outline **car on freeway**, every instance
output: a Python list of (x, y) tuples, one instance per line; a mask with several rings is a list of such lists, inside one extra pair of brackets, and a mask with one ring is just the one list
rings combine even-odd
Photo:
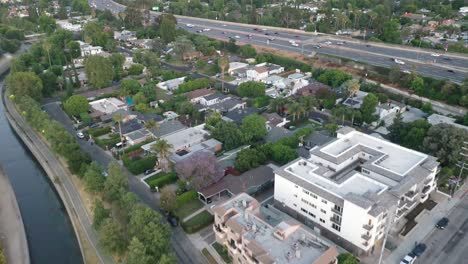
[(316, 45), (315, 47), (314, 45), (314, 48), (319, 49), (322, 47), (320, 45)]
[(403, 73), (408, 74), (412, 73), (408, 70), (403, 70)]
[(235, 37), (236, 39), (240, 39), (240, 36), (236, 35)]
[(411, 253), (410, 253), (404, 257), (400, 262), (400, 264), (413, 264), (417, 258), (418, 257)]
[(256, 28), (253, 28), (254, 31), (258, 31), (260, 29)]
[(222, 34), (227, 34), (227, 32), (225, 31), (223, 31)]
[(279, 35), (279, 32), (274, 32), (275, 35)]
[(211, 31), (211, 29), (209, 28), (204, 28), (203, 31), (206, 32)]
[(299, 44), (295, 42), (294, 42), (290, 44), (293, 46), (296, 47), (300, 46), (299, 45)]
[(266, 32), (267, 33), (263, 33), (266, 35), (270, 35), (270, 33)]
[(78, 138), (83, 139), (85, 138), (84, 132), (83, 134), (81, 131), (78, 131), (76, 134)]
[(330, 41), (326, 41), (325, 44), (330, 45), (333, 43)]
[(370, 44), (366, 44), (366, 47), (371, 47), (371, 45)]
[(195, 26), (192, 24), (186, 24), (187, 27), (192, 28)]
[(436, 224), (436, 228), (441, 229), (445, 229), (445, 228), (448, 224), (449, 223), (449, 219), (446, 217), (444, 217), (440, 219)]
[(153, 173), (154, 172), (156, 171), (153, 169), (149, 169), (144, 171), (144, 175), (149, 175)]
[(202, 33), (204, 31), (200, 30), (195, 31), (198, 33)]
[(434, 57), (439, 57), (440, 55), (441, 54), (433, 53), (430, 55)]
[(300, 38), (300, 36), (298, 35), (293, 36), (296, 38)]
[(447, 60), (450, 61), (452, 59), (448, 57), (444, 57), (443, 60)]
[(411, 253), (418, 257), (420, 257), (425, 251), (427, 247), (426, 244), (422, 243), (418, 243), (420, 244), (417, 244)]
[(402, 65), (406, 64), (405, 63), (404, 61), (397, 59), (391, 59), (396, 63)]
[(274, 41), (276, 39), (273, 37), (268, 38), (269, 41)]
[(335, 44), (339, 45), (343, 45), (345, 43), (343, 42), (338, 42)]
[(221, 25), (224, 27), (226, 27), (226, 24)]
[(451, 73), (456, 73), (452, 70), (451, 69), (447, 70), (447, 71)]

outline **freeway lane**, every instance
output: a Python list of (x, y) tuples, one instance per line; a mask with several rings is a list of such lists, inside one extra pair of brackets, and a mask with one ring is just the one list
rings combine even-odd
[[(370, 44), (372, 46), (367, 48), (366, 43), (353, 40), (347, 41), (344, 48), (338, 45), (330, 45), (325, 48), (323, 44), (321, 49), (313, 49), (314, 42), (319, 43), (323, 43), (331, 39), (337, 39), (337, 37), (321, 34), (317, 36), (297, 30), (297, 32), (286, 32), (287, 29), (275, 28), (274, 30), (270, 29), (265, 32), (261, 31), (260, 35), (269, 32), (272, 36), (295, 40), (297, 42), (307, 41), (311, 40), (311, 45), (305, 46), (303, 51), (307, 54), (313, 51), (324, 54), (341, 57), (374, 65), (389, 68), (396, 64), (390, 59), (397, 58), (403, 60), (408, 59), (413, 60), (406, 63), (401, 70), (410, 70), (414, 68), (416, 72), (422, 75), (442, 79), (447, 79), (460, 84), (464, 79), (468, 77), (468, 56), (457, 54), (448, 54), (437, 57), (430, 56), (434, 51), (420, 49), (419, 53), (413, 48), (401, 46), (381, 46), (385, 44), (378, 43)], [(301, 47), (297, 48), (290, 45), (289, 43), (277, 40), (275, 44), (267, 45), (266, 39), (271, 36), (255, 37), (259, 40), (250, 40), (246, 38), (242, 39), (242, 35), (259, 33), (253, 30), (255, 28), (264, 29), (269, 27), (211, 20), (204, 20), (190, 17), (176, 16), (179, 22), (178, 26), (186, 29), (192, 32), (205, 28), (211, 28), (216, 30), (201, 33), (202, 34), (223, 39), (227, 39), (230, 35), (223, 35), (217, 34), (223, 31), (232, 32), (236, 32), (241, 37), (240, 41), (257, 45), (268, 46), (299, 53), (301, 52)], [(109, 9), (115, 13), (124, 11), (125, 7), (110, 0), (90, 0), (90, 2), (95, 4), (97, 9)], [(199, 27), (189, 28), (186, 24), (200, 25)], [(454, 72), (449, 72), (447, 67), (459, 67), (450, 69)], [(157, 15), (156, 11), (151, 13), (153, 16)], [(336, 44), (336, 40), (330, 40), (331, 42)], [(443, 59), (448, 56), (451, 60)], [(274, 32), (280, 32), (276, 36)]]

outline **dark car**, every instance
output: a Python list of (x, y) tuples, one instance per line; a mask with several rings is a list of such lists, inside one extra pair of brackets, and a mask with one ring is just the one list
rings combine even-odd
[(266, 34), (265, 32), (265, 35), (269, 35), (271, 34), (267, 32)]
[(167, 218), (167, 220), (172, 227), (177, 227), (179, 224), (177, 218), (171, 215), (170, 214)]
[(450, 69), (446, 71), (449, 71), (447, 72), (454, 73), (454, 71)]
[(92, 124), (88, 127), (91, 128), (96, 128), (100, 126), (100, 124), (99, 123), (96, 123)]
[(449, 223), (449, 219), (445, 217), (444, 217), (438, 221), (436, 225), (436, 228), (440, 229), (444, 229), (448, 224)]
[(156, 171), (153, 169), (149, 169), (145, 171), (144, 174), (144, 175), (148, 175)]
[(366, 43), (366, 47), (371, 47), (371, 45), (367, 44)]
[(447, 60), (450, 61), (451, 59), (452, 58), (444, 57), (443, 60)]
[(275, 36), (276, 35), (280, 34), (278, 32), (274, 32)]
[(427, 247), (426, 244), (420, 243), (416, 245), (412, 252), (412, 253), (418, 257), (420, 257), (425, 251)]

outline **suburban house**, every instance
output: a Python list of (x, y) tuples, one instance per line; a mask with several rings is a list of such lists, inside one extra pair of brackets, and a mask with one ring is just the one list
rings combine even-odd
[(353, 96), (346, 99), (342, 104), (351, 108), (358, 109), (360, 108), (364, 100), (364, 99), (368, 94), (367, 92), (359, 91), (357, 91)]
[(432, 125), (444, 124), (448, 124), (456, 127), (462, 129), (468, 130), (468, 127), (460, 124), (456, 123), (456, 119), (454, 118), (449, 117), (437, 114), (434, 113), (427, 118), (427, 121)]
[(126, 140), (127, 143), (132, 146), (143, 142), (152, 138), (153, 136), (149, 130), (143, 128), (129, 133), (124, 136)]
[(199, 110), (200, 112), (209, 110), (221, 113), (225, 113), (239, 109), (241, 109), (245, 108), (247, 103), (239, 98), (231, 96), (227, 99), (217, 103), (207, 106), (205, 106), (201, 104), (197, 104), (196, 106)]
[(120, 126), (120, 128), (118, 123), (116, 123), (112, 128), (112, 132), (115, 133), (120, 133), (121, 130), (122, 135), (125, 136), (128, 134), (141, 129), (144, 127), (135, 119), (132, 119), (126, 122), (121, 122)]
[(241, 69), (245, 69), (250, 65), (246, 63), (236, 62), (230, 62), (229, 65), (228, 74), (231, 75), (232, 75), (237, 71)]
[(294, 135), (295, 134), (291, 131), (283, 127), (273, 127), (275, 128), (270, 129), (264, 139), (265, 142), (275, 142), (283, 138), (289, 137)]
[(120, 32), (116, 31), (114, 31), (114, 39), (121, 42), (126, 42), (133, 41), (137, 39), (136, 34), (137, 33), (132, 31), (126, 30), (124, 30)]
[(166, 121), (160, 122), (156, 128), (149, 129), (152, 134), (153, 134), (154, 138), (159, 138), (178, 132), (187, 128), (187, 127), (177, 120), (168, 120), (170, 121)]
[(406, 109), (406, 105), (403, 104), (392, 100), (390, 100), (386, 103), (378, 103), (380, 104), (376, 107), (376, 111), (375, 114), (379, 116), (379, 120), (383, 119), (387, 116), (392, 114), (403, 113)]
[(126, 110), (127, 110), (127, 104), (124, 102), (116, 98), (112, 97), (110, 98), (104, 98), (99, 100), (93, 101), (89, 103), (92, 109), (92, 110), (97, 111), (104, 114), (110, 114), (115, 112), (121, 109)]
[(195, 104), (201, 102), (199, 101), (203, 98), (202, 97), (210, 95), (215, 93), (215, 91), (210, 89), (204, 88), (202, 89), (200, 89), (185, 93), (185, 95), (190, 102)]
[(436, 158), (357, 131), (349, 127), (343, 127), (337, 131), (337, 139), (310, 150), (310, 158), (299, 158), (275, 170), (275, 187), (274, 194), (275, 206), (302, 222), (320, 232), (324, 236), (357, 255), (367, 255), (371, 253), (375, 245), (381, 242), (386, 232), (398, 232), (407, 220), (403, 217), (419, 204), (425, 202), (436, 187), (435, 177), (440, 169)]
[(186, 77), (181, 77), (179, 78), (173, 79), (166, 81), (158, 83), (156, 86), (161, 89), (170, 92), (176, 90), (180, 84), (184, 83)]
[(222, 118), (223, 120), (236, 123), (237, 125), (241, 124), (243, 119), (248, 116), (253, 114), (257, 114), (259, 111), (259, 109), (255, 107), (246, 107), (244, 108), (240, 108), (226, 113)]
[(290, 121), (280, 116), (276, 113), (268, 113), (266, 112), (262, 114), (266, 121), (267, 130), (270, 130), (275, 127), (283, 127)]
[(79, 43), (81, 52), (81, 56), (84, 57), (93, 55), (97, 55), (103, 52), (103, 48), (99, 46), (93, 46), (87, 43), (78, 40), (77, 42)]
[(76, 24), (74, 24), (70, 22), (67, 20), (57, 20), (56, 23), (60, 28), (73, 32), (81, 32), (82, 30), (82, 26), (80, 23)]
[(332, 91), (332, 88), (329, 86), (325, 84), (318, 82), (310, 82), (309, 84), (299, 89), (296, 93), (297, 95), (302, 96), (311, 95), (315, 95), (321, 91)]
[(229, 95), (227, 95), (219, 93), (211, 93), (213, 94), (206, 95), (200, 98), (199, 101), (200, 104), (206, 106), (210, 106), (222, 102), (231, 98)]
[(246, 79), (252, 81), (265, 82), (268, 76), (281, 73), (284, 71), (284, 67), (274, 64), (263, 63), (255, 65), (253, 68), (248, 69), (246, 72)]
[(236, 264), (250, 263), (269, 264), (281, 264), (285, 263), (298, 264), (337, 264), (338, 253), (337, 249), (307, 229), (300, 223), (280, 212), (272, 206), (262, 206), (257, 200), (245, 193), (241, 193), (214, 207), (214, 223), (213, 227), (216, 241), (227, 248), (228, 253)]

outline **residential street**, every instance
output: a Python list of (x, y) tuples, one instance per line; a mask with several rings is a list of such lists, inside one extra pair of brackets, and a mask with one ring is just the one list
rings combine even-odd
[(432, 263), (436, 264), (440, 263), (447, 264), (457, 264), (466, 263), (466, 252), (468, 245), (468, 193), (465, 192), (464, 196), (459, 204), (455, 206), (448, 216), (450, 221), (448, 225), (443, 231), (435, 228), (423, 242), (427, 245), (428, 249), (426, 251), (416, 263)]
[[(188, 263), (186, 264), (195, 263), (204, 263), (205, 261), (198, 250), (194, 247), (180, 226), (176, 228), (172, 228), (173, 235), (172, 240), (172, 245), (178, 259), (178, 263)], [(148, 188), (135, 177), (128, 172), (127, 172), (130, 190), (134, 193), (146, 204), (151, 208), (161, 213), (153, 194)], [(73, 126), (73, 123), (61, 108), (58, 102), (50, 103), (43, 106), (43, 109), (55, 120), (61, 123), (72, 135), (76, 135), (76, 131)], [(90, 154), (93, 160), (96, 161), (103, 166), (107, 167), (110, 162), (114, 160), (114, 159), (97, 145), (92, 145), (85, 140), (78, 139), (78, 142), (83, 150)]]

